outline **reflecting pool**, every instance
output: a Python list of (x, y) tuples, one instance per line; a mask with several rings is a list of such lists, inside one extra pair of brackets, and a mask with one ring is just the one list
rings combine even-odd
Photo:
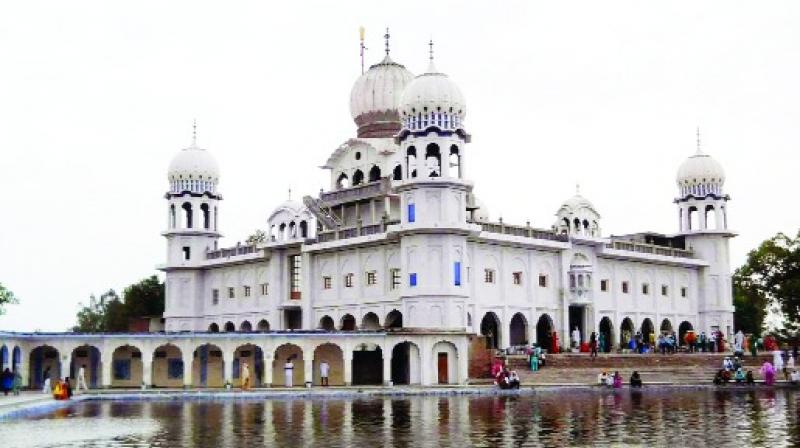
[(211, 400), (83, 401), (55, 411), (0, 423), (2, 446), (23, 447), (149, 446), (226, 447), (287, 446), (296, 448), (310, 446), (330, 447), (539, 446), (639, 445), (692, 447), (711, 446), (800, 446), (800, 423), (797, 412), (799, 394), (793, 390), (735, 390), (735, 386), (724, 390), (701, 388), (655, 388), (642, 391), (547, 390), (520, 396), (418, 396), (394, 398), (285, 400), (281, 401), (247, 399)]

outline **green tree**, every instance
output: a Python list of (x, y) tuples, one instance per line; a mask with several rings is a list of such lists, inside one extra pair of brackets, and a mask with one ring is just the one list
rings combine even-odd
[(733, 302), (735, 310), (734, 317), (734, 325), (737, 330), (741, 330), (745, 333), (761, 336), (763, 330), (765, 317), (767, 312), (768, 299), (761, 294), (749, 283), (748, 278), (742, 273), (743, 268), (738, 268), (733, 277)]
[(12, 291), (8, 289), (0, 283), (0, 315), (4, 314), (5, 310), (5, 305), (13, 304), (17, 304), (18, 300)]
[(266, 233), (262, 230), (258, 229), (251, 235), (245, 241), (247, 245), (252, 245), (261, 244), (266, 242), (267, 237)]
[(129, 317), (161, 316), (164, 312), (165, 304), (165, 284), (159, 280), (157, 276), (153, 275), (125, 288), (123, 295), (127, 313)]
[(113, 330), (109, 328), (109, 316), (114, 316), (116, 324), (117, 311), (121, 302), (116, 292), (112, 289), (101, 295), (99, 299), (94, 295), (90, 296), (89, 304), (84, 307), (81, 303), (81, 308), (77, 314), (77, 325), (73, 327), (73, 331), (78, 332), (88, 332), (125, 331), (127, 327), (120, 330)]
[(736, 271), (734, 278), (734, 302), (739, 304), (737, 314), (740, 308), (743, 313), (742, 319), (749, 320), (754, 325), (762, 326), (767, 307), (774, 304), (782, 315), (784, 336), (795, 335), (800, 327), (800, 232), (795, 238), (779, 233), (773, 237), (761, 243), (759, 247), (749, 252), (745, 264)]

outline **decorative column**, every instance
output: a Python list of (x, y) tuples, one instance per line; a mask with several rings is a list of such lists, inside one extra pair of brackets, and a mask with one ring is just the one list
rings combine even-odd
[(460, 345), (457, 355), (457, 365), (458, 376), (457, 383), (463, 385), (467, 384), (469, 377), (469, 362), (468, 349), (469, 351), (468, 343), (464, 342), (456, 346)]
[(142, 360), (142, 366), (143, 372), (142, 381), (146, 388), (151, 388), (153, 384), (152, 377), (152, 358), (146, 359), (143, 353)]
[(383, 384), (386, 386), (392, 386), (393, 384), (391, 376), (391, 360), (392, 348), (382, 347), (383, 353)]
[(193, 384), (193, 359), (194, 351), (189, 347), (182, 347), (183, 373), (183, 382), (184, 388), (191, 388)]
[[(112, 380), (113, 352), (102, 352), (101, 355), (101, 362), (99, 363), (99, 367), (101, 371), (101, 388), (111, 388), (112, 384)], [(91, 385), (91, 378), (86, 378), (87, 383)], [(77, 375), (79, 366), (76, 366), (76, 370), (75, 374)], [(88, 371), (87, 374), (88, 377)]]
[(344, 381), (346, 386), (350, 386), (352, 383), (352, 353), (349, 349), (343, 353), (344, 363)]
[(273, 375), (273, 359), (274, 353), (266, 348), (262, 348), (264, 355), (264, 362), (263, 366), (264, 376), (262, 383), (266, 387), (272, 387)]
[(233, 388), (233, 353), (228, 350), (222, 350), (223, 356), (222, 355), (223, 365), (223, 383), (226, 384), (230, 383)]
[(311, 387), (313, 384), (313, 357), (308, 357), (308, 356), (304, 358), (304, 378), (306, 387)]

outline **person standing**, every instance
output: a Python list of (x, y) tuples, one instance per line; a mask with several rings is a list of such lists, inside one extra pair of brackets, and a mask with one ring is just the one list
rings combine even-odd
[(593, 331), (590, 336), (590, 342), (589, 340), (590, 350), (590, 356), (594, 358), (596, 358), (598, 354), (597, 345), (597, 339), (596, 332)]
[(326, 360), (322, 360), (319, 364), (321, 385), (326, 387), (329, 386), (329, 373), (330, 367)]
[(248, 390), (251, 388), (251, 384), (249, 364), (243, 361), (241, 369), (241, 386), (242, 390)]
[(19, 396), (21, 388), (22, 388), (22, 378), (18, 366), (14, 371), (13, 394), (15, 396)]
[(293, 370), (294, 366), (291, 358), (287, 358), (286, 362), (284, 366), (285, 380), (285, 387), (289, 387), (289, 388), (293, 387)]
[(51, 386), (50, 369), (49, 365), (45, 370), (42, 378), (43, 384), (42, 389), (42, 393), (47, 394), (49, 395), (52, 391)]
[(88, 389), (85, 377), (85, 365), (81, 365), (79, 369), (76, 381), (76, 392), (80, 392), (82, 389), (88, 393)]
[(2, 390), (5, 396), (7, 396), (9, 392), (13, 390), (14, 374), (7, 367), (2, 373), (0, 377), (0, 386), (2, 386)]

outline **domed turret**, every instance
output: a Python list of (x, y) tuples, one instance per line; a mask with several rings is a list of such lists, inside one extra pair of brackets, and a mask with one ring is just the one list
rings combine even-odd
[(210, 152), (197, 146), (195, 137), (193, 137), (192, 144), (182, 150), (174, 157), (169, 166), (168, 177), (170, 184), (170, 192), (175, 193), (186, 191), (202, 194), (206, 192), (215, 193), (217, 184), (219, 180), (219, 165)]
[(280, 242), (297, 239), (303, 239), (311, 237), (315, 234), (316, 228), (316, 221), (314, 217), (306, 207), (290, 198), (274, 209), (268, 218), (269, 234), (270, 240)]
[(557, 218), (555, 227), (559, 233), (575, 235), (598, 237), (601, 235), (599, 223), (600, 215), (592, 203), (577, 191), (575, 195), (563, 203), (556, 214)]
[(723, 186), (725, 181), (725, 173), (720, 163), (704, 152), (698, 147), (697, 152), (682, 163), (678, 170), (676, 179), (681, 197), (689, 195), (700, 197), (710, 194), (721, 195)]
[(435, 66), (431, 57), (427, 71), (414, 79), (403, 92), (400, 102), (400, 112), (403, 123), (403, 128), (412, 131), (424, 130), (430, 127), (436, 127), (442, 130), (454, 130), (462, 128), (462, 122), (466, 112), (466, 105), (463, 94), (457, 85), (445, 74), (438, 71)]
[(676, 181), (678, 189), (678, 197), (674, 200), (678, 207), (680, 228), (681, 232), (702, 232), (710, 230), (727, 230), (727, 213), (726, 204), (729, 198), (724, 192), (725, 174), (723, 166), (701, 149), (699, 127), (697, 133), (697, 147), (696, 152), (682, 163), (677, 172)]
[(355, 83), (351, 91), (350, 108), (352, 116), (358, 127), (357, 135), (362, 138), (369, 137), (391, 137), (401, 129), (398, 107), (401, 94), (413, 78), (413, 74), (402, 65), (395, 62), (389, 57), (388, 36), (387, 30), (386, 57), (379, 63), (371, 66), (367, 72), (361, 75)]

